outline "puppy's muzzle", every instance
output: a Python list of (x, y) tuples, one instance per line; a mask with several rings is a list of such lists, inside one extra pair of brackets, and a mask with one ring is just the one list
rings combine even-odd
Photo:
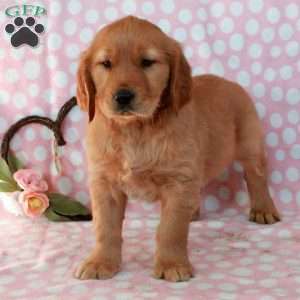
[(135, 93), (131, 90), (127, 89), (119, 89), (113, 97), (113, 99), (116, 105), (116, 110), (120, 112), (128, 112), (132, 110), (132, 105), (135, 97)]

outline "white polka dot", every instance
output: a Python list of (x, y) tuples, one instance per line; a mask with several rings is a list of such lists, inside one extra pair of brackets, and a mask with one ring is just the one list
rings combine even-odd
[(36, 134), (34, 130), (31, 128), (29, 128), (25, 130), (25, 137), (27, 141), (32, 141), (36, 138)]
[(174, 10), (175, 9), (175, 5), (173, 0), (162, 0), (160, 3), (161, 10), (165, 13), (167, 14), (171, 14)]
[(190, 10), (188, 9), (183, 9), (179, 11), (178, 17), (181, 22), (185, 24), (187, 24), (191, 22), (192, 20), (192, 14)]
[(196, 66), (198, 67), (194, 67), (192, 71), (192, 75), (194, 76), (201, 75), (205, 73), (206, 73), (206, 72), (202, 66)]
[(273, 87), (271, 90), (271, 96), (272, 100), (277, 102), (282, 100), (283, 96), (283, 92), (281, 87)]
[(290, 154), (293, 159), (300, 160), (300, 144), (295, 144), (295, 146), (294, 144), (290, 150)]
[(66, 177), (60, 177), (58, 180), (57, 184), (59, 192), (65, 194), (69, 194), (71, 192), (72, 188), (72, 183), (70, 179)]
[(218, 60), (214, 59), (211, 64), (209, 68), (210, 73), (214, 74), (218, 76), (224, 76), (224, 68), (222, 62)]
[(255, 105), (257, 111), (260, 119), (263, 119), (265, 117), (266, 113), (266, 109), (265, 105), (259, 102), (256, 102)]
[(285, 48), (286, 52), (289, 57), (294, 57), (298, 55), (299, 53), (299, 42), (295, 41), (290, 41), (292, 42), (288, 42)]
[(235, 1), (230, 4), (230, 10), (231, 14), (235, 16), (238, 16), (242, 15), (243, 11), (244, 10), (243, 5), (242, 3), (238, 1)]
[(237, 33), (233, 34), (230, 38), (230, 39), (229, 43), (232, 50), (239, 51), (243, 49), (244, 43), (244, 37), (240, 34)]
[(26, 95), (22, 94), (24, 93), (18, 92), (14, 94), (13, 97), (14, 106), (17, 108), (21, 109), (27, 106), (27, 99)]
[(291, 167), (287, 169), (286, 174), (287, 179), (291, 182), (297, 182), (299, 180), (300, 176), (298, 169), (294, 167)]
[(206, 8), (200, 7), (197, 11), (197, 16), (200, 20), (204, 22), (205, 21), (207, 20), (207, 13), (205, 9)]
[(192, 47), (188, 46), (185, 46), (184, 50), (184, 54), (188, 59), (192, 57), (194, 52), (192, 51), (194, 51)]
[(130, 15), (130, 14), (134, 14), (136, 10), (136, 4), (134, 0), (124, 0), (122, 5), (122, 9), (124, 13)]
[(47, 55), (46, 62), (47, 64), (50, 69), (55, 69), (57, 67), (58, 63), (57, 57), (53, 55), (49, 55), (48, 57)]
[(280, 18), (280, 10), (276, 7), (270, 7), (272, 8), (268, 9), (267, 13), (267, 17), (268, 21), (272, 24), (274, 24), (278, 22)]
[(68, 116), (69, 116), (72, 121), (72, 122), (76, 123), (82, 120), (82, 119), (84, 115), (84, 113), (80, 110), (81, 109), (77, 106), (73, 108), (70, 112)]
[(38, 161), (45, 161), (47, 157), (47, 152), (44, 146), (37, 146), (34, 150), (33, 155), (34, 153), (34, 158)]
[(264, 84), (260, 83), (258, 83), (254, 85), (253, 90), (254, 95), (258, 98), (261, 98), (265, 96), (265, 92), (266, 90)]
[(259, 28), (259, 22), (255, 19), (249, 19), (251, 20), (247, 21), (246, 25), (245, 29), (246, 27), (246, 32), (250, 35), (254, 35), (258, 32)]
[(67, 57), (72, 58), (70, 59), (75, 59), (79, 57), (80, 51), (80, 49), (78, 45), (76, 44), (70, 44), (68, 45), (67, 45), (66, 49), (65, 49)]
[(0, 90), (0, 105), (4, 104), (4, 105), (8, 103), (9, 99), (9, 95), (8, 92), (4, 90)]
[(300, 116), (299, 112), (295, 110), (292, 110), (288, 112), (288, 121), (292, 124), (297, 124), (300, 120)]
[(65, 34), (69, 36), (74, 35), (76, 33), (77, 29), (77, 25), (76, 21), (72, 19), (69, 19), (65, 21), (63, 25), (63, 29)]
[(82, 7), (82, 5), (80, 1), (76, 0), (71, 0), (69, 1), (68, 2), (68, 11), (72, 14), (74, 15), (79, 13), (81, 11)]
[(266, 142), (268, 146), (272, 147), (276, 147), (278, 144), (278, 137), (277, 133), (273, 132), (269, 132), (266, 136)]
[(61, 7), (61, 3), (57, 1), (51, 1), (49, 7), (49, 14), (52, 16), (58, 16), (61, 12), (62, 8)]
[(213, 44), (213, 50), (215, 54), (219, 55), (223, 55), (226, 49), (226, 45), (223, 40), (216, 40)]
[(33, 83), (29, 85), (28, 90), (29, 93), (31, 97), (36, 97), (39, 93), (39, 86), (37, 84)]
[(68, 77), (66, 73), (62, 71), (58, 71), (54, 73), (53, 80), (54, 84), (58, 87), (61, 88), (65, 87), (68, 83)]
[(216, 197), (212, 196), (211, 197), (210, 195), (206, 197), (204, 203), (205, 209), (208, 211), (217, 211), (219, 208), (220, 207), (218, 199)]
[(70, 159), (71, 163), (75, 166), (78, 166), (82, 164), (83, 160), (81, 152), (77, 151), (75, 151), (75, 150), (71, 152)]
[(240, 191), (236, 193), (235, 200), (238, 204), (240, 206), (246, 206), (249, 202), (249, 198), (248, 193), (247, 193), (243, 191)]
[(207, 25), (207, 29), (206, 30), (207, 34), (211, 36), (215, 34), (216, 30), (216, 25), (212, 23), (208, 23)]
[(155, 7), (153, 3), (149, 1), (145, 2), (144, 2), (142, 6), (142, 10), (144, 14), (149, 15), (154, 13), (155, 11)]
[(84, 172), (83, 170), (79, 169), (77, 170), (73, 173), (73, 177), (76, 182), (80, 182), (84, 180), (85, 177)]
[(273, 171), (271, 174), (271, 181), (276, 184), (280, 184), (282, 182), (283, 178), (283, 177), (280, 171)]
[(277, 74), (276, 74), (275, 70), (271, 68), (267, 68), (266, 70), (265, 68), (264, 77), (265, 79), (270, 82), (274, 80), (275, 79)]
[(270, 122), (272, 126), (272, 127), (276, 128), (280, 128), (281, 127), (283, 122), (282, 119), (281, 115), (278, 113), (273, 113), (270, 118)]
[(279, 149), (279, 151), (278, 149), (275, 153), (275, 156), (278, 161), (283, 161), (285, 158), (285, 153), (284, 151)]
[(117, 19), (118, 17), (118, 12), (116, 8), (114, 7), (107, 7), (106, 9), (105, 7), (104, 14), (106, 19), (110, 21), (113, 21)]
[(288, 103), (292, 105), (293, 105), (297, 104), (300, 100), (300, 90), (296, 88), (290, 88), (287, 93), (286, 98)]
[(78, 62), (76, 61), (71, 63), (70, 62), (69, 69), (70, 73), (74, 75), (76, 75), (78, 67)]
[(257, 62), (254, 62), (251, 66), (251, 70), (254, 75), (256, 75), (260, 74), (262, 70), (262, 66), (261, 63)]
[(259, 58), (262, 54), (262, 52), (263, 50), (261, 45), (257, 43), (253, 43), (250, 47), (248, 51), (249, 54), (251, 58), (255, 59)]
[(186, 40), (187, 36), (185, 29), (181, 27), (177, 28), (176, 28), (174, 32), (174, 37), (177, 41), (182, 42)]
[(238, 276), (249, 276), (254, 272), (251, 269), (247, 268), (237, 268), (232, 271), (231, 272), (233, 275)]
[(264, 4), (263, 0), (248, 0), (248, 7), (251, 12), (256, 13), (260, 13), (264, 6)]
[(93, 9), (90, 9), (86, 11), (85, 15), (85, 19), (87, 23), (92, 24), (96, 23), (97, 22), (99, 18), (99, 14), (97, 10)]
[(233, 18), (225, 17), (220, 23), (220, 28), (222, 32), (227, 33), (227, 34), (232, 32), (234, 28), (234, 23), (232, 19)]
[(4, 133), (8, 128), (8, 124), (7, 120), (1, 117), (0, 118), (0, 133)]
[(290, 39), (293, 36), (294, 32), (293, 28), (290, 24), (284, 23), (286, 24), (282, 24), (279, 28), (279, 35), (281, 39), (285, 41)]
[(19, 71), (15, 70), (17, 69), (11, 68), (9, 68), (5, 71), (4, 75), (4, 79), (7, 80), (5, 81), (12, 84), (17, 82), (18, 80), (19, 82), (20, 74), (19, 76)]
[(78, 141), (79, 140), (79, 136), (78, 132), (75, 128), (71, 127), (69, 127), (66, 131), (66, 139), (67, 143), (74, 143)]
[(268, 27), (268, 28), (263, 29), (261, 33), (262, 39), (265, 43), (270, 43), (274, 40), (275, 34), (275, 33), (272, 27)]
[(272, 46), (270, 52), (271, 56), (275, 58), (279, 57), (281, 55), (281, 51), (282, 52), (280, 47), (278, 46)]
[(38, 61), (32, 60), (27, 60), (24, 64), (23, 72), (24, 72), (26, 78), (30, 80), (34, 80), (38, 78), (40, 74), (40, 65)]
[(224, 11), (225, 8), (223, 3), (221, 2), (213, 2), (211, 6), (210, 7), (210, 12), (213, 17), (217, 18), (223, 15)]
[(250, 85), (251, 79), (249, 73), (246, 71), (240, 71), (237, 76), (237, 82), (243, 86), (246, 87)]
[(238, 56), (233, 55), (233, 56), (230, 57), (228, 61), (228, 65), (231, 69), (235, 69), (234, 70), (239, 68), (240, 66), (240, 60)]
[(205, 42), (201, 44), (198, 48), (198, 53), (201, 58), (209, 58), (211, 54), (211, 52), (210, 47), (208, 43)]
[(92, 29), (88, 28), (83, 28), (80, 32), (80, 41), (84, 43), (89, 43), (92, 39), (94, 35), (94, 33)]
[(290, 190), (286, 189), (282, 189), (281, 191), (280, 189), (279, 196), (280, 201), (286, 204), (290, 203), (292, 200), (292, 192), (291, 194)]
[(292, 128), (285, 128), (283, 131), (283, 139), (284, 143), (289, 145), (295, 143), (296, 139), (297, 139), (297, 135), (295, 130)]
[(270, 288), (278, 285), (278, 283), (276, 279), (264, 279), (259, 281), (259, 285), (264, 287), (266, 288)]
[(290, 3), (290, 4), (286, 6), (285, 10), (285, 14), (287, 18), (294, 19), (296, 19), (298, 17), (299, 13), (299, 3), (298, 5), (295, 3)]
[(168, 33), (169, 33), (171, 29), (171, 25), (169, 21), (166, 19), (161, 19), (160, 21), (159, 19), (158, 25), (163, 32)]
[(200, 24), (196, 24), (192, 26), (191, 31), (191, 35), (193, 40), (196, 41), (200, 41), (204, 39), (205, 35), (205, 30), (203, 26), (203, 25)]
[(48, 38), (47, 44), (49, 49), (52, 50), (57, 50), (61, 47), (62, 43), (62, 39), (60, 35), (56, 33), (49, 33)]
[(288, 80), (292, 78), (293, 74), (293, 68), (291, 66), (287, 65), (286, 65), (282, 67), (281, 67), (279, 72), (282, 79), (284, 80)]

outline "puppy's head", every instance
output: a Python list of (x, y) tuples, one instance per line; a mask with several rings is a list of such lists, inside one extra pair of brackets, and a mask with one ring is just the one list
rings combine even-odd
[(98, 33), (88, 49), (82, 55), (78, 71), (77, 94), (77, 100), (81, 108), (89, 112), (90, 122), (94, 117), (95, 113), (100, 112), (107, 118), (122, 121), (142, 120), (151, 118), (162, 109), (167, 108), (177, 111), (189, 100), (191, 80), (190, 68), (178, 43), (164, 34), (159, 28), (147, 21), (132, 17), (126, 17), (104, 28)]

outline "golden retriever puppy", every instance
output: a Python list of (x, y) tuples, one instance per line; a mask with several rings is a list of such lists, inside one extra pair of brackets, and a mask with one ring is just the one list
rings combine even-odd
[(254, 106), (248, 94), (238, 85), (225, 79), (210, 75), (192, 77), (190, 67), (184, 56), (178, 43), (164, 34), (159, 28), (147, 21), (130, 16), (115, 22), (98, 32), (88, 49), (82, 55), (78, 72), (77, 100), (82, 109), (88, 111), (89, 121), (87, 132), (87, 151), (90, 193), (92, 201), (93, 220), (96, 237), (96, 245), (92, 252), (76, 271), (75, 276), (80, 279), (101, 279), (110, 278), (120, 270), (121, 259), (122, 225), (127, 199), (132, 196), (151, 201), (159, 201), (161, 205), (161, 218), (156, 237), (157, 245), (154, 266), (154, 276), (170, 281), (188, 280), (192, 275), (192, 267), (188, 258), (187, 245), (189, 224), (193, 215), (199, 209), (199, 190), (218, 175), (235, 159), (243, 165), (251, 201), (250, 220), (262, 224), (273, 224), (281, 219), (268, 192), (266, 162), (262, 129)]

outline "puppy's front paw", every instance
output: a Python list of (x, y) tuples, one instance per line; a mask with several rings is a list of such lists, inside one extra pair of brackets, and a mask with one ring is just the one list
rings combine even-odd
[(120, 269), (120, 264), (116, 263), (102, 259), (97, 260), (95, 259), (88, 259), (82, 263), (77, 269), (74, 274), (77, 279), (85, 280), (88, 279), (108, 279), (113, 277)]
[(279, 214), (275, 208), (274, 209), (267, 211), (252, 209), (251, 208), (249, 219), (250, 221), (255, 222), (261, 224), (273, 224), (280, 221), (281, 219)]
[(174, 282), (183, 281), (188, 281), (192, 276), (193, 278), (193, 273), (191, 264), (189, 262), (183, 263), (171, 263), (157, 262), (154, 268), (154, 271), (153, 276), (158, 279), (164, 279), (168, 281)]

